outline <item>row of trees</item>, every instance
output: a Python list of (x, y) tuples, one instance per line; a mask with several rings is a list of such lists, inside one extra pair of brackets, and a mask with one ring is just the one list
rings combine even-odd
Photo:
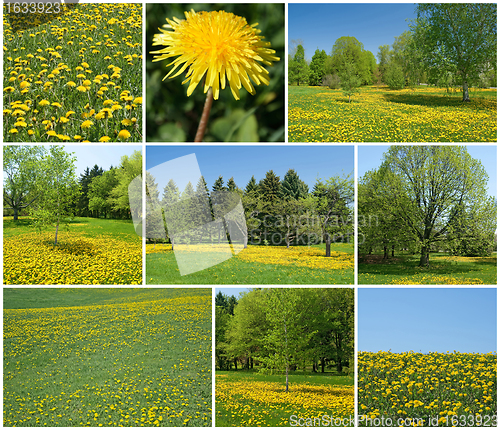
[(221, 370), (238, 370), (239, 365), (248, 370), (258, 368), (260, 372), (272, 373), (282, 373), (286, 375), (286, 390), (288, 391), (288, 372), (299, 369), (305, 370), (311, 366), (313, 372), (324, 371), (330, 368), (339, 373), (352, 373), (354, 366), (354, 290), (350, 288), (256, 288), (241, 296), (237, 302), (234, 296), (228, 297), (219, 292), (216, 297), (216, 324), (215, 335), (216, 367)]
[(363, 49), (363, 44), (353, 37), (340, 37), (335, 43), (329, 56), (324, 50), (316, 50), (309, 65), (305, 59), (303, 46), (299, 43), (289, 57), (289, 84), (327, 85), (331, 88), (342, 88), (349, 98), (360, 85), (385, 84), (392, 89), (401, 89), (408, 86), (424, 83), (445, 87), (461, 85), (463, 93), (463, 101), (469, 101), (468, 89), (471, 84), (481, 87), (496, 86), (497, 27), (496, 29), (497, 6), (493, 3), (461, 4), (452, 3), (417, 5), (417, 18), (410, 26), (409, 30), (396, 37), (392, 46), (384, 45), (379, 47), (378, 65), (372, 53)]
[(490, 254), (496, 247), (496, 222), (497, 206), (496, 199), (487, 195), (487, 175), (480, 161), (472, 158), (464, 146), (392, 146), (384, 156), (383, 162), (379, 168), (368, 172), (360, 179), (358, 191), (358, 233), (359, 256), (363, 256), (382, 249), (387, 260), (390, 252), (405, 250), (414, 253), (420, 253), (420, 266), (428, 266), (430, 251), (446, 251), (454, 255), (481, 256)]
[(75, 216), (111, 216), (119, 218), (126, 218), (130, 216), (128, 193), (128, 187), (131, 180), (142, 173), (142, 155), (136, 151), (131, 157), (123, 156), (119, 167), (105, 171), (96, 165), (91, 169), (87, 168), (78, 180), (76, 174), (75, 157), (64, 150), (63, 146), (3, 146), (3, 168), (5, 174), (3, 192), (4, 210), (10, 211), (17, 222), (20, 213), (27, 213), (32, 219), (32, 224), (40, 228), (49, 225), (56, 226), (55, 243), (57, 243), (57, 236), (60, 224), (68, 222)]
[[(194, 238), (198, 243), (220, 241), (228, 232), (237, 230), (245, 240), (243, 245), (247, 246), (247, 240), (254, 244), (291, 245), (307, 245), (323, 241), (327, 246), (326, 255), (330, 257), (330, 244), (335, 241), (349, 242), (353, 232), (353, 216), (354, 185), (352, 175), (318, 180), (311, 191), (306, 183), (302, 181), (295, 170), (290, 169), (281, 180), (271, 169), (258, 183), (253, 175), (244, 189), (239, 188), (231, 177), (225, 185), (222, 175), (217, 179), (209, 192), (206, 180), (201, 176), (195, 188), (189, 181), (182, 193), (172, 179), (164, 186), (161, 196), (159, 186), (151, 175), (147, 174), (146, 187), (148, 205), (147, 228), (147, 239), (155, 242), (160, 238), (175, 244), (175, 232), (197, 231)], [(229, 213), (239, 215), (240, 222), (234, 216), (217, 224), (215, 238), (205, 226), (215, 220), (219, 220)]]

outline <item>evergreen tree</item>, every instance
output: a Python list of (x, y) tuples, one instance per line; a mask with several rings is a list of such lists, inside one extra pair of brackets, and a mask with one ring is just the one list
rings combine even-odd
[(290, 169), (285, 175), (281, 184), (280, 197), (285, 200), (292, 199), (298, 200), (299, 199), (307, 196), (309, 190), (307, 184), (300, 179), (298, 175), (294, 169)]
[(274, 203), (278, 201), (280, 197), (280, 191), (281, 187), (280, 178), (271, 170), (266, 173), (265, 178), (259, 182), (259, 190), (261, 194), (263, 201), (270, 203)]

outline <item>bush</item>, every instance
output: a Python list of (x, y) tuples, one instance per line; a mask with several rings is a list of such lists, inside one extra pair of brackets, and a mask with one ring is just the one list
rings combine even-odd
[(403, 89), (405, 85), (405, 78), (402, 67), (395, 63), (389, 63), (386, 70), (384, 77), (384, 82), (390, 87), (388, 88), (396, 90), (399, 89)]
[(333, 75), (329, 74), (323, 77), (321, 85), (323, 86), (327, 86), (331, 89), (339, 89), (341, 83), (340, 79), (337, 75)]

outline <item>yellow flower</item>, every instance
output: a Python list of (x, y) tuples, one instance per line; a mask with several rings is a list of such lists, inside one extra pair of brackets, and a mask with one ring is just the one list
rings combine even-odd
[(41, 100), (39, 103), (39, 106), (43, 107), (44, 106), (50, 105), (50, 102), (49, 101), (44, 99), (45, 100)]
[(77, 90), (81, 92), (85, 92), (87, 91), (87, 87), (81, 85), (77, 87)]
[(255, 26), (258, 24), (248, 25), (246, 19), (224, 11), (202, 12), (197, 13), (193, 11), (185, 12), (186, 20), (168, 20), (164, 27), (173, 31), (160, 29), (161, 34), (156, 34), (153, 39), (153, 46), (162, 45), (167, 47), (150, 53), (157, 54), (153, 61), (159, 61), (172, 57), (178, 57), (166, 67), (173, 65), (172, 69), (165, 77), (173, 78), (188, 70), (184, 83), (189, 82), (187, 93), (189, 97), (206, 73), (204, 89), (205, 94), (212, 86), (214, 100), (219, 98), (219, 89), (224, 89), (226, 84), (226, 76), (234, 98), (239, 100), (239, 89), (243, 86), (250, 94), (255, 95), (255, 90), (249, 78), (257, 85), (269, 83), (268, 71), (261, 66), (259, 62), (271, 66), (273, 61), (279, 61), (278, 57), (274, 56), (275, 50), (269, 49), (270, 43), (264, 42)]
[(12, 128), (12, 130), (11, 128), (9, 132), (10, 134), (14, 134), (18, 133), (18, 130), (16, 128)]
[(103, 136), (98, 140), (101, 142), (108, 142), (110, 139), (111, 138), (107, 136)]
[(57, 102), (53, 102), (51, 105), (58, 108), (61, 108), (62, 106), (61, 104)]
[(124, 129), (118, 133), (118, 138), (121, 139), (127, 139), (131, 137), (131, 136), (130, 132)]
[(138, 97), (134, 99), (133, 102), (135, 104), (142, 104), (142, 97)]
[(76, 85), (76, 83), (72, 81), (68, 81), (66, 85), (71, 87), (75, 87)]
[(81, 128), (90, 128), (93, 124), (93, 122), (89, 120), (84, 121), (81, 125)]

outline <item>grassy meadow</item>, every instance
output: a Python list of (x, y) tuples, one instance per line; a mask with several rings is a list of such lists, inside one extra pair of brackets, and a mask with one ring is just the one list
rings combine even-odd
[[(180, 275), (175, 255), (170, 245), (158, 244), (146, 244), (146, 284), (153, 284), (312, 284), (354, 284), (354, 252), (352, 244), (332, 244), (332, 258), (325, 257), (325, 245), (294, 247), (249, 245), (235, 256), (215, 266), (184, 276)], [(197, 252), (197, 245), (190, 245), (188, 249)]]
[(115, 427), (120, 426), (136, 427), (143, 426), (151, 427), (212, 426), (212, 370), (211, 335), (212, 295), (210, 289), (123, 289), (117, 288), (97, 289), (60, 288), (42, 289), (16, 289), (4, 288), (3, 340), (3, 385), (3, 425), (7, 427), (18, 426), (76, 427), (93, 426)]
[(470, 103), (462, 103), (462, 92), (449, 93), (443, 88), (421, 86), (417, 88), (398, 90), (391, 90), (385, 86), (379, 87), (373, 86), (361, 87), (350, 103), (341, 90), (332, 90), (326, 87), (305, 87), (289, 86), (288, 137), (290, 142), (493, 142), (497, 140), (497, 89), (470, 89)]
[[(142, 142), (142, 4), (103, 3), (97, 4), (55, 4), (52, 13), (30, 13), (32, 3), (22, 3), (18, 12), (13, 4), (4, 4), (3, 104), (4, 142), (58, 142), (67, 141), (86, 142), (129, 141)], [(63, 12), (54, 14), (59, 7)]]
[(394, 353), (381, 351), (376, 353), (370, 352), (358, 352), (358, 413), (360, 417), (359, 426), (372, 426), (384, 417), (384, 426), (467, 427), (487, 427), (496, 426), (497, 402), (497, 358), (496, 353), (481, 354), (477, 353), (431, 353), (425, 354), (412, 352)]
[(490, 257), (460, 257), (443, 254), (431, 253), (429, 267), (418, 267), (420, 255), (401, 255), (384, 261), (381, 254), (368, 255), (361, 259), (358, 265), (358, 284), (438, 284), (471, 285), (485, 284), (490, 285), (497, 285), (497, 263), (496, 252)]
[(351, 417), (354, 417), (354, 378), (350, 376), (341, 376), (330, 374), (314, 374), (303, 372), (295, 372), (289, 376), (289, 393), (285, 393), (285, 375), (263, 375), (256, 373), (240, 371), (216, 371), (216, 426), (228, 427), (235, 426), (264, 427), (268, 426), (275, 427), (303, 426), (307, 425), (307, 420), (329, 426), (334, 424), (331, 420), (340, 419), (345, 419), (344, 423), (349, 426)]
[(136, 234), (131, 220), (110, 220), (90, 218), (75, 218), (66, 229), (61, 225), (58, 236), (58, 244), (54, 245), (55, 228), (39, 231), (30, 226), (30, 217), (21, 217), (15, 223), (11, 217), (3, 217), (3, 284), (19, 285), (50, 284), (90, 285), (95, 284), (142, 284), (142, 241), (140, 236)]

